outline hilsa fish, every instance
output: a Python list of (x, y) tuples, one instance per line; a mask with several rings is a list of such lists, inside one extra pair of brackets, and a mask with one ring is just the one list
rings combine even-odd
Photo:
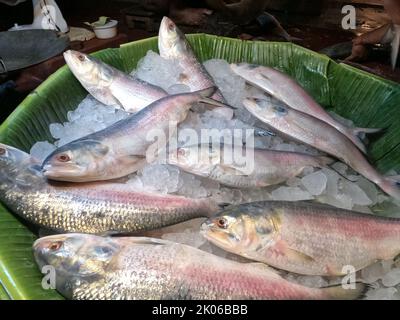
[[(191, 46), (185, 36), (172, 20), (167, 17), (164, 17), (161, 22), (159, 32), (158, 43), (160, 55), (162, 58), (170, 60), (176, 60), (184, 71), (180, 79), (182, 83), (190, 87), (191, 91), (196, 91), (215, 86), (215, 84), (211, 76), (204, 67), (198, 60)], [(223, 103), (227, 103), (221, 92), (218, 89), (212, 97), (212, 98)]]
[(191, 107), (197, 103), (203, 102), (217, 106), (223, 105), (207, 97), (214, 95), (216, 88), (209, 88), (201, 91), (168, 96), (157, 101), (138, 112), (104, 129), (62, 146), (49, 155), (43, 164), (43, 171), (46, 177), (57, 181), (84, 182), (115, 179), (126, 176), (142, 168), (146, 163), (150, 147), (155, 145), (154, 140), (157, 136), (160, 140), (155, 148), (163, 148), (175, 131), (178, 124), (185, 120)]
[(168, 95), (166, 91), (156, 86), (136, 78), (132, 77), (92, 56), (87, 55), (83, 53), (71, 50), (69, 50), (64, 53), (65, 60), (71, 71), (86, 90), (94, 97), (103, 104), (123, 109), (128, 112), (135, 113), (154, 102)]
[(325, 122), (307, 114), (294, 109), (270, 97), (266, 96), (262, 98), (246, 98), (243, 103), (246, 109), (255, 116), (266, 124), (290, 138), (313, 147), (329, 154), (341, 160), (363, 176), (376, 184), (385, 192), (395, 198), (400, 199), (400, 176), (388, 177), (381, 175), (365, 158), (361, 152), (347, 137)]
[(48, 264), (56, 269), (56, 286), (58, 291), (69, 299), (90, 300), (206, 300), (287, 299), (355, 299), (365, 292), (365, 284), (356, 284), (354, 289), (345, 289), (341, 286), (319, 289), (305, 287), (285, 280), (263, 264), (241, 263), (219, 257), (189, 246), (152, 238), (105, 238), (91, 235), (77, 234), (68, 234), (45, 237), (36, 241), (33, 246), (34, 253), (39, 269)]
[(283, 73), (273, 68), (243, 63), (231, 64), (231, 69), (237, 74), (242, 77), (251, 84), (267, 92), (274, 97), (296, 110), (310, 115), (328, 124), (343, 134), (349, 139), (364, 153), (366, 153), (366, 149), (360, 137), (363, 133), (375, 133), (381, 131), (381, 129), (353, 128), (348, 128), (336, 120), (308, 94), (294, 79)]
[(259, 202), (244, 204), (227, 208), (214, 217), (205, 222), (202, 226), (202, 234), (212, 243), (228, 251), (250, 259), (262, 262), (277, 268), (300, 274), (327, 276), (338, 276), (348, 274), (348, 265), (356, 271), (368, 266), (379, 260), (387, 260), (395, 258), (400, 252), (400, 219), (379, 217), (309, 202)]
[(253, 188), (266, 187), (284, 182), (300, 174), (307, 167), (323, 167), (331, 164), (334, 160), (328, 157), (322, 156), (314, 156), (293, 152), (289, 152), (249, 148), (249, 147), (226, 145), (211, 146), (207, 144), (199, 144), (201, 145), (185, 146), (169, 151), (168, 163), (176, 166), (187, 172), (216, 181), (224, 185), (236, 188)]
[(179, 196), (145, 193), (132, 189), (128, 184), (118, 183), (92, 183), (88, 184), (50, 183), (42, 174), (36, 160), (32, 159), (28, 154), (12, 147), (0, 144), (0, 200), (16, 214), (42, 228), (54, 230), (58, 232), (78, 232), (100, 234), (108, 234), (131, 233), (155, 229), (201, 217), (209, 217), (220, 209), (218, 205), (209, 199), (192, 199)]

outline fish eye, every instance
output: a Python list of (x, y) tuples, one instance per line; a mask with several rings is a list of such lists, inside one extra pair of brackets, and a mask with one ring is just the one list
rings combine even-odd
[(183, 148), (179, 148), (178, 151), (178, 155), (180, 156), (184, 156), (189, 154), (190, 153)]
[(79, 53), (78, 58), (81, 62), (84, 62), (85, 60), (85, 55), (84, 57), (81, 53), (80, 55)]
[(168, 25), (168, 29), (171, 31), (175, 30), (174, 29), (174, 24), (173, 23), (169, 23)]
[(274, 106), (274, 110), (280, 115), (286, 115), (288, 113), (287, 109), (281, 106)]
[(227, 219), (223, 218), (219, 218), (221, 219), (218, 219), (216, 223), (218, 227), (226, 229), (228, 227), (228, 223)]
[(6, 149), (1, 147), (0, 148), (0, 156), (7, 154), (6, 153)]
[(50, 244), (49, 249), (49, 250), (53, 251), (57, 251), (58, 250), (63, 246), (63, 242), (59, 241), (58, 242), (54, 242)]
[(66, 154), (61, 154), (57, 156), (56, 159), (61, 162), (68, 162), (72, 159)]

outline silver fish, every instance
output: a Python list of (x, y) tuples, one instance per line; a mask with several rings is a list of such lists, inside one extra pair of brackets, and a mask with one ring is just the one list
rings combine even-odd
[(154, 102), (168, 95), (163, 89), (128, 75), (121, 71), (91, 56), (73, 50), (69, 50), (64, 53), (64, 57), (71, 71), (87, 91), (98, 100), (104, 104), (121, 108), (130, 113), (135, 113)]
[(170, 151), (168, 159), (169, 164), (174, 165), (190, 173), (214, 180), (231, 187), (242, 188), (255, 188), (264, 187), (281, 183), (300, 174), (306, 166), (323, 167), (333, 162), (333, 159), (324, 156), (319, 157), (293, 152), (276, 151), (272, 150), (254, 149), (240, 146), (222, 145), (216, 148), (207, 144), (186, 146)]
[(92, 235), (76, 234), (69, 234), (46, 237), (38, 240), (33, 245), (34, 254), (39, 268), (49, 264), (56, 269), (56, 289), (68, 299), (91, 300), (172, 300), (275, 299), (355, 299), (365, 292), (365, 284), (356, 284), (354, 289), (345, 289), (340, 286), (318, 289), (305, 287), (285, 280), (263, 264), (241, 263), (222, 258), (189, 246), (152, 238), (104, 238)]
[(81, 182), (108, 180), (123, 177), (138, 170), (145, 164), (151, 148), (155, 143), (154, 138), (164, 139), (166, 141), (159, 141), (155, 148), (160, 147), (167, 143), (169, 138), (176, 131), (176, 125), (184, 121), (191, 107), (195, 104), (201, 102), (220, 104), (207, 98), (215, 93), (215, 88), (209, 88), (198, 92), (173, 95), (160, 99), (149, 106), (123, 120), (116, 123), (105, 129), (67, 144), (56, 150), (44, 161), (43, 168), (45, 176), (51, 179), (60, 181)]
[(209, 199), (192, 199), (179, 196), (145, 193), (132, 189), (128, 184), (100, 182), (87, 184), (49, 183), (40, 170), (40, 166), (27, 154), (12, 147), (0, 144), (0, 200), (14, 212), (23, 218), (41, 227), (59, 232), (78, 232), (102, 234), (130, 233), (155, 229), (200, 217), (207, 217), (216, 213), (219, 209), (218, 205)]
[(368, 179), (378, 185), (384, 192), (400, 200), (400, 177), (386, 177), (380, 174), (365, 158), (359, 150), (349, 139), (327, 123), (314, 117), (291, 108), (279, 102), (272, 98), (266, 96), (261, 99), (248, 98), (244, 100), (244, 105), (248, 111), (271, 127), (285, 135), (297, 141), (307, 144), (327, 153), (341, 160)]
[[(158, 44), (161, 57), (166, 59), (177, 60), (184, 72), (181, 76), (181, 82), (190, 87), (192, 91), (201, 90), (215, 85), (212, 78), (201, 63), (200, 63), (185, 36), (179, 29), (172, 20), (167, 17), (163, 17), (159, 31)], [(212, 98), (223, 103), (227, 103), (221, 92), (218, 89)]]
[(341, 209), (325, 205), (302, 202), (256, 202), (228, 208), (206, 222), (202, 226), (202, 232), (205, 237), (214, 244), (228, 251), (250, 259), (266, 263), (274, 267), (296, 273), (309, 275), (336, 276), (347, 274), (346, 266), (352, 266), (356, 271), (368, 266), (379, 260), (387, 260), (395, 258), (400, 252), (400, 219), (384, 218)]
[(232, 70), (251, 84), (267, 92), (274, 97), (282, 101), (290, 107), (294, 109), (310, 115), (323, 121), (333, 127), (346, 136), (362, 151), (366, 154), (366, 149), (359, 136), (364, 133), (375, 133), (381, 131), (381, 129), (353, 128), (349, 128), (343, 125), (336, 120), (327, 112), (293, 79), (287, 75), (277, 70), (272, 68), (244, 63), (230, 65)]

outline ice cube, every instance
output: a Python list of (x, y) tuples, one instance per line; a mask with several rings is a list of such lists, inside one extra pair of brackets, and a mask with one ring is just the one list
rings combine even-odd
[(231, 69), (229, 64), (224, 60), (216, 59), (212, 59), (205, 62), (204, 66), (209, 73), (212, 77), (215, 83), (222, 93), (225, 98), (229, 104), (238, 108), (242, 109), (242, 102), (245, 97), (246, 84), (245, 80), (234, 73)]
[(49, 127), (50, 132), (53, 137), (53, 138), (58, 139), (62, 138), (65, 134), (65, 129), (63, 125), (59, 123), (51, 123)]
[(355, 204), (359, 205), (368, 206), (370, 205), (374, 202), (370, 199), (369, 199), (365, 192), (356, 184), (348, 181), (343, 181), (342, 184), (342, 189), (341, 187), (342, 192), (351, 198), (354, 205)]
[(306, 176), (301, 179), (301, 181), (304, 186), (309, 192), (312, 195), (319, 195), (323, 193), (323, 192), (326, 188), (327, 184), (327, 180), (328, 180), (325, 174), (321, 170)]
[(297, 187), (281, 187), (271, 192), (271, 195), (273, 200), (282, 201), (297, 201), (308, 200), (313, 199), (313, 196), (308, 192)]
[[(152, 51), (148, 51), (145, 57), (142, 58), (139, 62), (136, 70), (133, 76), (147, 82), (160, 87), (166, 91), (173, 85), (182, 84), (184, 72), (186, 72), (180, 66), (179, 61), (171, 59), (171, 60), (164, 59), (158, 54)], [(184, 87), (180, 87), (181, 90)]]
[(367, 283), (372, 283), (378, 280), (383, 278), (390, 270), (393, 263), (392, 261), (380, 261), (378, 262), (373, 264), (365, 268), (361, 271), (361, 276), (363, 280)]
[(141, 180), (143, 184), (146, 189), (150, 189), (164, 193), (168, 193), (168, 181), (170, 177), (169, 171), (166, 165), (154, 164), (156, 165), (148, 165), (141, 170)]
[(369, 300), (393, 300), (398, 292), (396, 288), (380, 288), (376, 290), (369, 290), (366, 295), (366, 299)]
[(357, 182), (358, 186), (364, 191), (367, 197), (371, 200), (372, 204), (373, 205), (377, 203), (378, 199), (378, 190), (374, 184), (365, 178), (364, 177), (360, 177)]
[(395, 268), (390, 271), (385, 275), (383, 276), (382, 280), (382, 284), (387, 287), (393, 287), (398, 285), (399, 283), (400, 285), (400, 268)]
[(346, 178), (347, 174), (348, 166), (345, 164), (341, 162), (335, 162), (331, 167), (343, 176), (345, 176)]
[(40, 161), (42, 162), (57, 148), (53, 145), (46, 141), (41, 141), (43, 142), (38, 142), (33, 145), (30, 151), (30, 155)]
[(297, 277), (296, 281), (304, 286), (314, 288), (319, 288), (323, 287), (328, 286), (329, 282), (325, 279), (323, 277), (317, 276), (301, 276)]
[(326, 190), (324, 194), (328, 195), (328, 196), (333, 198), (336, 197), (336, 196), (338, 192), (338, 182), (340, 177), (337, 172), (327, 168), (323, 168), (322, 171), (326, 176), (327, 178), (327, 183)]

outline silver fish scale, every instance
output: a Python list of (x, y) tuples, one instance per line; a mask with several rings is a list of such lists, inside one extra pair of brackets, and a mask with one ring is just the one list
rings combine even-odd
[(3, 200), (12, 210), (24, 218), (40, 226), (64, 232), (77, 232), (98, 234), (111, 232), (128, 233), (159, 228), (195, 218), (204, 217), (213, 213), (212, 205), (201, 201), (188, 201), (181, 206), (177, 205), (169, 207), (157, 207), (160, 201), (150, 204), (149, 199), (141, 201), (140, 196), (135, 199), (133, 195), (124, 202), (112, 198), (106, 199), (93, 197), (93, 191), (89, 193), (79, 189), (74, 192), (63, 191), (52, 189), (45, 189), (34, 191), (20, 190), (17, 186), (5, 192)]

